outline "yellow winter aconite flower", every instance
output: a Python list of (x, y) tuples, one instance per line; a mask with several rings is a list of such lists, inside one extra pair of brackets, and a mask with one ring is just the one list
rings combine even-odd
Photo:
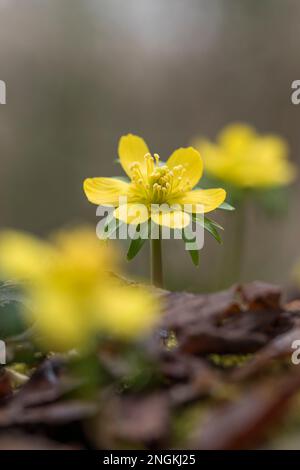
[(240, 123), (229, 125), (222, 130), (218, 136), (216, 144), (204, 139), (195, 140), (194, 144), (202, 153), (204, 160), (207, 174), (240, 188), (267, 188), (286, 185), (290, 183), (295, 179), (296, 173), (296, 169), (288, 160), (288, 146), (284, 139), (276, 135), (269, 134), (263, 135), (258, 134), (253, 127)]
[[(191, 147), (178, 149), (171, 155), (165, 164), (161, 164), (159, 156), (155, 154), (151, 154), (148, 147), (142, 138), (130, 134), (120, 138), (119, 146), (119, 156), (121, 165), (130, 179), (129, 184), (119, 179), (101, 177), (89, 178), (84, 181), (84, 191), (89, 201), (98, 205), (115, 207), (114, 216), (126, 223), (141, 224), (151, 218), (155, 223), (173, 228), (182, 228), (188, 225), (191, 219), (190, 213), (200, 212), (204, 213), (212, 211), (222, 204), (225, 199), (226, 193), (222, 188), (212, 189), (200, 189), (192, 190), (197, 184), (202, 175), (203, 169), (203, 163), (199, 152)], [(126, 198), (126, 204), (122, 205), (122, 197)], [(156, 211), (153, 205), (162, 206)]]
[(146, 288), (126, 286), (108, 273), (117, 267), (117, 259), (106, 243), (97, 239), (94, 231), (88, 228), (82, 228), (69, 231), (62, 231), (55, 235), (51, 244), (26, 234), (13, 231), (3, 231), (0, 236), (0, 273), (11, 278), (28, 280), (25, 288), (28, 300), (28, 307), (24, 313), (29, 323), (34, 323), (40, 343), (48, 350), (63, 351), (74, 348), (88, 347), (98, 333), (107, 334), (118, 338), (127, 340), (146, 333), (155, 324), (159, 310), (158, 302)]
[(40, 276), (44, 272), (46, 267), (51, 261), (54, 255), (54, 251), (51, 246), (38, 239), (27, 234), (15, 231), (3, 231), (1, 235), (1, 245), (0, 256), (1, 272), (4, 272), (7, 276), (18, 279), (32, 279)]

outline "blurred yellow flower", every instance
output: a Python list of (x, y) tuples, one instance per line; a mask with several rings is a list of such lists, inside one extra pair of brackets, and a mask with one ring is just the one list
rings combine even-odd
[(98, 333), (107, 334), (125, 340), (144, 334), (155, 324), (159, 310), (158, 302), (146, 288), (128, 286), (108, 273), (118, 267), (116, 255), (105, 242), (97, 239), (94, 231), (88, 228), (81, 228), (76, 230), (58, 232), (53, 238), (53, 243), (48, 243), (21, 232), (5, 231), (0, 234), (0, 268), (1, 274), (15, 279), (28, 281), (25, 288), (28, 298), (28, 306), (24, 315), (30, 324), (34, 323), (40, 343), (48, 350), (63, 351), (75, 348), (88, 347)]
[[(101, 302), (104, 308), (109, 314), (104, 316), (98, 317), (99, 321), (99, 325), (103, 330), (112, 335), (129, 339), (145, 333), (150, 330), (153, 325), (153, 311), (157, 312), (159, 307), (158, 302), (151, 294), (141, 287), (122, 288), (111, 287), (102, 294)], [(129, 306), (131, 308), (123, 308)]]
[(240, 188), (267, 188), (286, 185), (292, 182), (296, 176), (296, 169), (288, 160), (288, 146), (285, 140), (278, 136), (270, 134), (262, 135), (258, 134), (255, 129), (245, 124), (238, 123), (226, 126), (220, 133), (217, 138), (217, 142), (213, 143), (205, 139), (198, 138), (194, 142), (194, 146), (201, 152), (204, 159), (207, 174)]
[(51, 262), (55, 253), (51, 246), (36, 238), (35, 238), (28, 234), (15, 231), (3, 231), (1, 235), (1, 248), (0, 255), (1, 271), (10, 277), (20, 279), (35, 278), (40, 276)]
[[(206, 190), (202, 189), (192, 190), (197, 184), (202, 175), (203, 169), (203, 163), (198, 151), (191, 147), (176, 149), (165, 164), (161, 164), (157, 154), (151, 155), (148, 147), (142, 138), (131, 134), (121, 137), (119, 144), (119, 155), (121, 164), (130, 179), (129, 183), (113, 178), (89, 178), (84, 181), (84, 191), (89, 201), (95, 204), (106, 206), (115, 206), (114, 216), (126, 223), (141, 224), (151, 218), (155, 223), (173, 228), (185, 228), (191, 221), (190, 212), (210, 212), (222, 204), (225, 199), (226, 194), (224, 190), (220, 188)], [(152, 210), (153, 204), (158, 205), (166, 204), (169, 208), (159, 211)], [(126, 209), (120, 201), (120, 197), (126, 197)], [(145, 207), (144, 211), (139, 210), (141, 205)], [(184, 205), (190, 205), (189, 209), (185, 209)], [(173, 204), (176, 208), (172, 208)]]

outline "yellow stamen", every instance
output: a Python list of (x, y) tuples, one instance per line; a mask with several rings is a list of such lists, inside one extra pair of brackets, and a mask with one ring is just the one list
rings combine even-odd
[(143, 200), (146, 204), (153, 203), (162, 203), (167, 202), (168, 198), (173, 197), (190, 190), (191, 186), (189, 180), (183, 179), (183, 175), (186, 173), (186, 169), (181, 165), (177, 165), (171, 171), (167, 165), (159, 166), (160, 162), (159, 154), (150, 155), (152, 154), (148, 153), (144, 155), (145, 163), (145, 167), (142, 167), (141, 163), (136, 162), (131, 165), (132, 179), (132, 195), (135, 200)]

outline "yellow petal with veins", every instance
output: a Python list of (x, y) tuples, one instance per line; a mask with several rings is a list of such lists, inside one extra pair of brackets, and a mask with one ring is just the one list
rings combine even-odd
[(212, 189), (201, 189), (188, 192), (182, 197), (172, 202), (177, 203), (185, 206), (184, 209), (185, 211), (193, 213), (206, 213), (214, 210), (218, 207), (223, 203), (226, 197), (226, 190), (219, 188)]
[(167, 165), (170, 170), (174, 170), (175, 167), (182, 166), (185, 170), (185, 171), (182, 177), (184, 181), (188, 181), (190, 184), (190, 190), (197, 184), (201, 177), (203, 172), (203, 162), (199, 152), (192, 147), (186, 148), (180, 148), (174, 151), (167, 161), (166, 165)]
[(110, 205), (117, 206), (119, 203), (119, 197), (127, 195), (129, 184), (123, 181), (117, 179), (111, 178), (99, 177), (97, 178), (87, 178), (84, 182), (83, 188), (87, 198), (91, 202), (95, 204), (102, 205)]
[(189, 225), (190, 221), (190, 215), (182, 211), (175, 211), (169, 210), (171, 211), (167, 211), (151, 212), (151, 218), (156, 224), (174, 229), (181, 229)]
[(146, 166), (145, 155), (149, 153), (149, 149), (147, 145), (144, 140), (140, 137), (132, 134), (129, 134), (120, 138), (118, 150), (121, 166), (130, 178), (132, 174), (131, 169), (132, 164), (137, 162), (141, 164), (141, 169), (146, 171)]
[(118, 219), (127, 224), (139, 225), (145, 222), (149, 219), (149, 212), (146, 205), (140, 204), (129, 204), (131, 203), (122, 205), (115, 209), (114, 214), (114, 218)]

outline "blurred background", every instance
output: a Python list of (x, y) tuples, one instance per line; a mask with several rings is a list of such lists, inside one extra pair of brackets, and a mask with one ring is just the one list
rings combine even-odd
[[(88, 203), (82, 191), (84, 177), (122, 175), (122, 170), (115, 162), (118, 140), (122, 134), (130, 132), (143, 136), (151, 148), (164, 159), (176, 148), (187, 145), (195, 135), (200, 134), (213, 138), (224, 125), (232, 121), (244, 121), (254, 125), (261, 132), (275, 132), (285, 137), (290, 145), (292, 161), (300, 163), (300, 138), (299, 134), (300, 106), (291, 105), (291, 81), (300, 78), (300, 1), (293, 0), (100, 0), (0, 0), (0, 78), (7, 84), (7, 105), (0, 105), (0, 224), (44, 235), (61, 226), (84, 222), (97, 223), (96, 207)], [(294, 185), (287, 215), (269, 220), (257, 207), (250, 207), (247, 213), (246, 253), (241, 276), (243, 280), (259, 279), (289, 284), (291, 267), (300, 253), (299, 198), (300, 182)], [(172, 241), (165, 248), (168, 288), (196, 291), (213, 290), (230, 283), (224, 276), (224, 253), (231, 240), (235, 213), (218, 213), (217, 220), (225, 226), (224, 243), (222, 247), (207, 235), (199, 269), (194, 268), (181, 243)], [(145, 248), (128, 267), (132, 274), (146, 277), (148, 266)]]

